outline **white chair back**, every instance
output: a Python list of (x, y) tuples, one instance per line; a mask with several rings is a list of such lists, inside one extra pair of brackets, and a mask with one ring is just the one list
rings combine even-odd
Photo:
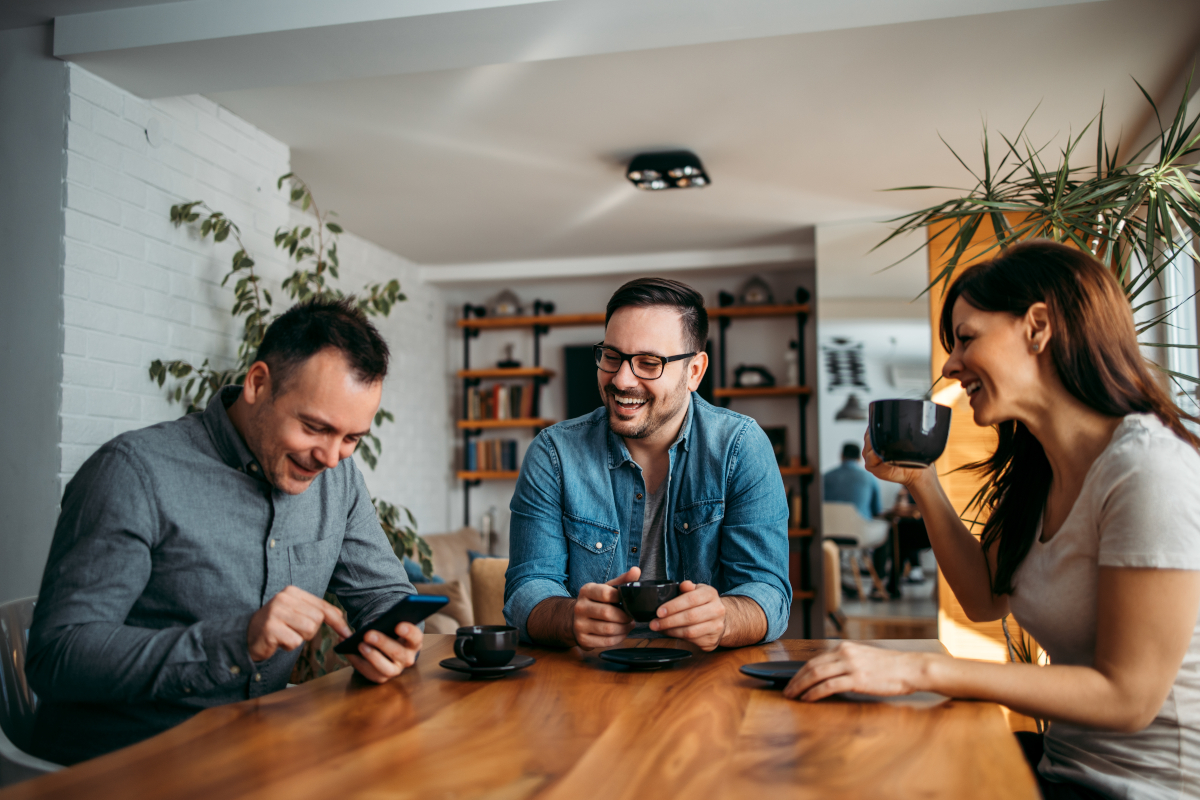
[(41, 774), (58, 770), (61, 766), (29, 755), (26, 751), (30, 744), (37, 699), (25, 677), (25, 656), (36, 597), (29, 597), (0, 604), (0, 643), (4, 649), (0, 656), (0, 787)]
[(822, 534), (825, 538), (854, 540), (853, 547), (862, 548), (876, 547), (886, 540), (888, 529), (887, 523), (881, 520), (868, 520), (863, 518), (856, 507), (851, 503), (824, 501), (822, 505)]

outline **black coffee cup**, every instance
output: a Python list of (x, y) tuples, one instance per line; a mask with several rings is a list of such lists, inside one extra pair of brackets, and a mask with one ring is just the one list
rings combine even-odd
[(894, 466), (924, 468), (933, 463), (944, 452), (950, 428), (951, 409), (928, 400), (886, 399), (871, 402), (869, 406), (869, 431), (871, 447), (882, 460)]
[(617, 586), (621, 599), (621, 604), (628, 615), (638, 622), (648, 622), (656, 618), (656, 613), (659, 607), (679, 594), (679, 583), (674, 581), (648, 580), (627, 583)]
[(518, 631), (515, 627), (504, 625), (477, 625), (458, 628), (454, 649), (457, 657), (473, 667), (495, 667), (507, 665), (515, 657), (518, 640)]

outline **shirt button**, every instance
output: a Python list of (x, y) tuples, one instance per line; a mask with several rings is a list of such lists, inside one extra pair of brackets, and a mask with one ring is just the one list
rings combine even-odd
[(184, 690), (185, 693), (191, 693), (191, 691), (192, 691), (190, 687), (185, 687)]
[(240, 674), (240, 667), (236, 665), (232, 665), (230, 669), (231, 674), (237, 675)]
[(254, 678), (255, 681), (257, 682), (261, 681), (261, 674), (259, 673), (255, 673)]
[(682, 527), (686, 530), (689, 528), (689, 524), (685, 522)]
[(595, 546), (598, 550), (602, 549), (603, 546), (601, 542), (597, 542)]
[(276, 539), (271, 539), (269, 543), (269, 548), (274, 548), (276, 543)]
[(631, 552), (633, 553), (637, 553), (638, 549), (636, 546), (632, 546), (634, 547), (631, 547)]
[(258, 470), (258, 465), (253, 463), (249, 466), (249, 470), (257, 472)]
[(641, 500), (643, 497), (642, 493), (637, 493), (636, 495), (636, 499)]

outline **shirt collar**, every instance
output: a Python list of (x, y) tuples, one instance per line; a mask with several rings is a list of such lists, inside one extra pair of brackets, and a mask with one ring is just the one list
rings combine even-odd
[[(609, 453), (609, 470), (615, 469), (629, 463), (635, 463), (630, 455), (622, 437), (616, 434), (608, 425), (608, 418), (606, 413), (605, 418), (605, 424), (608, 431)], [(689, 450), (689, 440), (692, 424), (693, 414), (695, 407), (693, 393), (689, 392), (688, 409), (684, 421), (676, 438), (668, 450), (672, 450), (681, 443), (685, 450)]]
[(241, 385), (230, 385), (222, 388), (210, 401), (202, 415), (204, 425), (221, 459), (231, 467), (261, 480), (265, 480), (261, 467), (228, 416), (228, 409), (240, 396), (242, 389)]

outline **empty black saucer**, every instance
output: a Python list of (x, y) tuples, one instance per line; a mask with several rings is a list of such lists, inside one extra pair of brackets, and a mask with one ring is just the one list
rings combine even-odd
[(458, 658), (446, 658), (439, 663), (443, 668), (469, 675), (473, 677), (489, 679), (498, 678), (527, 667), (535, 663), (536, 659), (528, 655), (517, 654), (509, 663), (501, 666), (487, 667), (473, 666)]
[(668, 665), (691, 658), (692, 654), (689, 650), (668, 648), (616, 648), (600, 652), (599, 657), (603, 660), (634, 669), (659, 669)]
[(790, 680), (807, 662), (803, 661), (769, 661), (742, 665), (739, 669), (742, 673), (758, 679), (770, 682), (774, 688), (783, 688)]

